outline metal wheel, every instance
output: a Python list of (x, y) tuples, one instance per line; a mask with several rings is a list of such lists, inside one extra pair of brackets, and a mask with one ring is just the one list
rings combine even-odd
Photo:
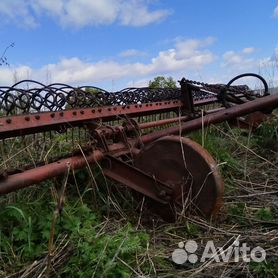
[(157, 212), (165, 219), (169, 221), (174, 221), (180, 212), (188, 212), (208, 217), (216, 213), (219, 209), (221, 205), (224, 186), (216, 163), (209, 153), (197, 143), (187, 138), (175, 136), (166, 136), (150, 144), (139, 153), (134, 160), (134, 166), (142, 170), (170, 186), (173, 190), (173, 195), (170, 204), (165, 206), (152, 201), (150, 205)]

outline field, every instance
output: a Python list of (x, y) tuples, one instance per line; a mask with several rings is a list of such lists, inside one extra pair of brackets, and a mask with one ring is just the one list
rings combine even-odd
[[(66, 177), (53, 179), (36, 186), (18, 191), (1, 197), (0, 226), (0, 277), (278, 277), (278, 238), (277, 221), (278, 209), (277, 195), (278, 191), (277, 162), (278, 147), (277, 120), (276, 116), (263, 124), (254, 132), (231, 127), (225, 123), (189, 134), (189, 137), (203, 145), (217, 161), (225, 182), (224, 202), (219, 215), (213, 219), (205, 219), (188, 215), (181, 215), (176, 223), (167, 223), (147, 209), (145, 198), (134, 193), (130, 190), (105, 178), (99, 165), (76, 172), (69, 171)], [(174, 263), (172, 259), (172, 253), (181, 243), (189, 240), (195, 240), (199, 247), (195, 254), (200, 258), (207, 242), (212, 239), (215, 245), (225, 251), (238, 240), (240, 244), (246, 243), (251, 249), (259, 246), (266, 251), (266, 260), (262, 262), (245, 262), (241, 255), (236, 263), (233, 256), (226, 262), (209, 259), (204, 262), (199, 260), (194, 263), (188, 261), (181, 265)], [(34, 155), (43, 156), (43, 153), (30, 153), (29, 149), (35, 151), (36, 145), (24, 145), (19, 141), (1, 143), (2, 166), (16, 165), (37, 159)], [(56, 138), (55, 145), (44, 149), (44, 152), (58, 152), (62, 154), (69, 148), (62, 136)], [(21, 153), (14, 155), (13, 149), (25, 149)]]

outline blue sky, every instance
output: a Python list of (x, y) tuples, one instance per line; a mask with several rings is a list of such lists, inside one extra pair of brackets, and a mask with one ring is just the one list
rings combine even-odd
[(115, 90), (130, 86), (145, 86), (149, 80), (158, 75), (172, 76), (176, 79), (183, 77), (210, 82), (226, 82), (235, 75), (244, 72), (260, 72), (269, 80), (277, 80), (277, 2), (273, 0), (175, 0), (169, 1), (153, 0), (0, 0), (0, 51), (14, 41), (15, 45), (6, 52), (10, 66), (0, 66), (0, 84), (5, 85), (26, 78), (36, 79), (44, 83), (61, 82), (73, 85), (95, 85), (108, 90)]

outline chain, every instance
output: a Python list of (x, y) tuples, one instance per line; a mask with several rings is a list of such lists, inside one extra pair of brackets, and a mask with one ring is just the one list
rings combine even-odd
[(196, 81), (191, 80), (187, 79), (183, 79), (183, 81), (189, 84), (194, 85), (201, 86), (203, 89), (212, 91), (213, 92), (218, 93), (223, 89), (228, 91), (231, 92), (240, 94), (241, 93), (250, 93), (252, 92), (248, 86), (246, 85), (238, 85), (228, 86), (224, 84), (212, 84)]

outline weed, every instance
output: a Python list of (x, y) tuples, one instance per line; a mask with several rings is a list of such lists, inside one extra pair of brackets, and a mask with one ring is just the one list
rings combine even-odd
[(263, 278), (269, 278), (278, 277), (278, 260), (277, 258), (273, 258), (259, 263), (253, 262), (250, 263), (250, 269), (256, 276), (254, 277)]
[(263, 208), (259, 209), (256, 213), (256, 215), (255, 215), (258, 220), (269, 221), (270, 221), (274, 220), (274, 216), (270, 208)]

